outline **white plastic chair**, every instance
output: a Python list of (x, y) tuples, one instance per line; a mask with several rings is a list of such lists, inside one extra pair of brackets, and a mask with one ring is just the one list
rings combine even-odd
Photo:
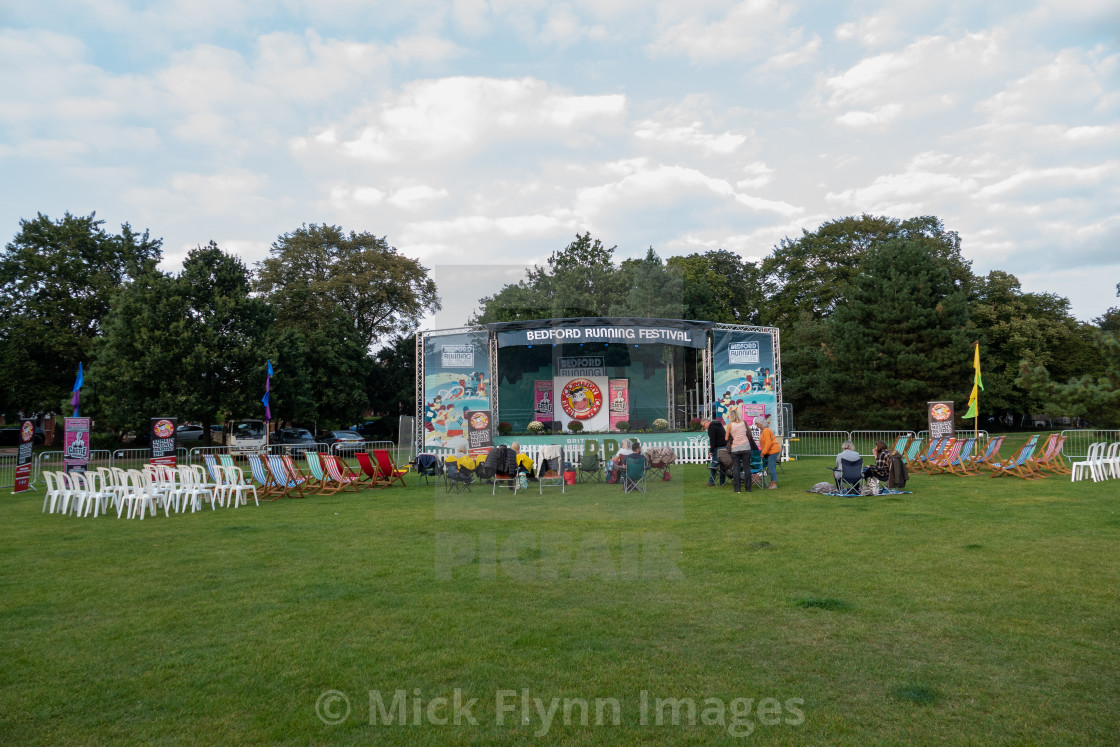
[(1082, 461), (1072, 463), (1071, 468), (1071, 482), (1082, 479), (1087, 471), (1093, 481), (1096, 482), (1103, 478), (1102, 475), (1103, 465), (1102, 458), (1103, 452), (1107, 444), (1104, 442), (1090, 444), (1087, 454), (1086, 459)]
[(46, 489), (43, 507), (43, 512), (47, 512), (48, 505), (50, 509), (49, 513), (54, 513), (57, 509), (62, 493), (62, 486), (57, 476), (56, 472), (45, 470), (42, 473), (44, 478)]
[(110, 494), (106, 491), (102, 475), (97, 471), (87, 471), (83, 476), (86, 486), (86, 493), (84, 499), (84, 510), (80, 513), (83, 517), (88, 516), (92, 508), (94, 518), (107, 510)]
[(1120, 440), (1107, 445), (1102, 451), (1102, 455), (1099, 460), (1101, 476), (1101, 479), (1120, 478)]
[(247, 504), (245, 493), (251, 491), (253, 495), (255, 504), (259, 507), (259, 501), (255, 485), (245, 481), (244, 475), (238, 467), (224, 467), (226, 478), (226, 483), (223, 487), (226, 498), (224, 506), (231, 502), (235, 508), (242, 504)]
[(139, 517), (143, 521), (145, 511), (154, 516), (157, 512), (156, 498), (152, 491), (150, 471), (128, 470), (127, 475), (127, 482), (126, 491), (122, 499), (121, 505), (118, 509), (118, 519), (121, 515), (121, 508), (127, 505), (129, 519), (135, 518), (138, 513)]

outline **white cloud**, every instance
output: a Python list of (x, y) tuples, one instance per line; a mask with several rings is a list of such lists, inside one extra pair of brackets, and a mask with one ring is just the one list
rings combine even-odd
[[(580, 96), (553, 89), (542, 81), (530, 78), (508, 79), (455, 77), (415, 81), (381, 103), (362, 109), (354, 115), (350, 126), (336, 125), (331, 129), (359, 129), (355, 136), (342, 142), (339, 150), (349, 157), (380, 162), (398, 162), (408, 160), (430, 160), (464, 156), (473, 149), (487, 142), (507, 142), (510, 138), (530, 140), (534, 138), (563, 141), (580, 135), (575, 130), (600, 126), (612, 127), (625, 111), (626, 97), (616, 94)], [(291, 145), (297, 149), (304, 149), (322, 140), (319, 138), (295, 138)]]
[(634, 134), (640, 140), (675, 145), (683, 145), (696, 148), (708, 154), (725, 155), (735, 152), (747, 141), (747, 136), (728, 132), (717, 135), (702, 132), (702, 122), (694, 122), (686, 126), (667, 126), (655, 121), (647, 120), (639, 124)]
[(435, 188), (425, 185), (416, 185), (396, 190), (388, 200), (391, 205), (407, 210), (416, 210), (431, 202), (445, 198), (448, 194), (448, 190), (441, 188)]
[(788, 30), (787, 24), (795, 8), (790, 4), (781, 4), (775, 0), (744, 0), (732, 6), (723, 17), (709, 22), (703, 16), (702, 7), (682, 18), (680, 13), (666, 14), (669, 18), (646, 49), (655, 56), (685, 56), (696, 62), (708, 63), (740, 59), (755, 60), (764, 59), (789, 47), (789, 36), (800, 32)]

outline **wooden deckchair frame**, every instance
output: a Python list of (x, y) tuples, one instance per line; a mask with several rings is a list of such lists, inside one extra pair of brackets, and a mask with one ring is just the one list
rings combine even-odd
[(339, 456), (335, 455), (326, 454), (322, 456), (323, 463), (330, 478), (340, 486), (340, 490), (351, 492), (357, 492), (361, 489), (358, 483), (358, 479), (349, 475), (351, 471), (349, 467)]
[[(251, 477), (261, 484), (258, 494), (262, 500), (279, 492), (282, 494), (268, 500), (276, 500), (281, 497), (285, 488), (278, 484), (268, 464), (266, 459), (256, 454), (247, 455), (247, 459), (249, 463)], [(261, 466), (261, 470), (266, 479), (262, 482), (261, 477), (254, 468), (255, 459)]]
[(1011, 459), (1001, 462), (996, 462), (991, 464), (992, 472), (990, 478), (1001, 476), (1015, 476), (1024, 479), (1036, 479), (1043, 476), (1035, 474), (1025, 463), (1031, 456), (1037, 446), (1038, 434), (1031, 437), (1016, 453)]
[(982, 467), (990, 469), (993, 462), (1000, 462), (1002, 459), (999, 454), (999, 450), (1005, 437), (1004, 435), (1000, 435), (990, 441), (986, 447), (984, 453), (975, 455), (970, 462), (970, 466), (977, 470)]
[(403, 478), (408, 470), (402, 470), (397, 468), (388, 450), (382, 449), (374, 449), (373, 454), (378, 468), (384, 479), (388, 480), (385, 487), (389, 487), (394, 483), (399, 481), (403, 488), (407, 486)]

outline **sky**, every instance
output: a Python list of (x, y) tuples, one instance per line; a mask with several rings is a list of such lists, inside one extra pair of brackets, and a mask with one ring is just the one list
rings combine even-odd
[(979, 275), (997, 268), (1017, 275), (1026, 291), (1060, 293), (1084, 321), (1120, 304), (1120, 5), (1116, 0), (928, 0), (780, 2), (773, 0), (175, 0), (135, 3), (118, 0), (0, 0), (0, 232), (8, 242), (24, 217), (96, 213), (113, 232), (126, 222), (163, 239), (164, 269), (177, 270), (189, 250), (212, 240), (253, 266), (277, 238), (307, 222), (372, 232), (434, 272), (445, 306), (426, 326), (463, 325), (479, 297), (491, 294), (586, 231), (616, 249), (615, 260), (643, 256), (650, 246), (662, 257), (722, 249), (760, 260), (782, 239), (848, 215), (937, 216), (962, 238), (962, 252)]

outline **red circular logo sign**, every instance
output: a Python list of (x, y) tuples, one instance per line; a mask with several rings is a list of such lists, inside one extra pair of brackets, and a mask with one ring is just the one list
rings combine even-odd
[(160, 438), (168, 438), (172, 436), (174, 432), (174, 426), (170, 421), (165, 419), (166, 420), (161, 420), (156, 423), (154, 429), (155, 435)]
[(598, 385), (586, 378), (572, 379), (563, 389), (560, 398), (561, 405), (564, 411), (569, 417), (579, 420), (589, 419), (595, 416), (601, 409), (603, 402), (603, 395)]
[(484, 412), (476, 412), (471, 414), (470, 421), (471, 427), (475, 430), (480, 430), (485, 429), (488, 425), (488, 415)]
[(22, 425), (21, 432), (21, 439), (25, 442), (31, 442), (34, 436), (34, 429), (33, 425), (29, 420)]
[(930, 411), (934, 420), (939, 421), (945, 421), (951, 416), (951, 410), (947, 405), (938, 403), (932, 406)]

